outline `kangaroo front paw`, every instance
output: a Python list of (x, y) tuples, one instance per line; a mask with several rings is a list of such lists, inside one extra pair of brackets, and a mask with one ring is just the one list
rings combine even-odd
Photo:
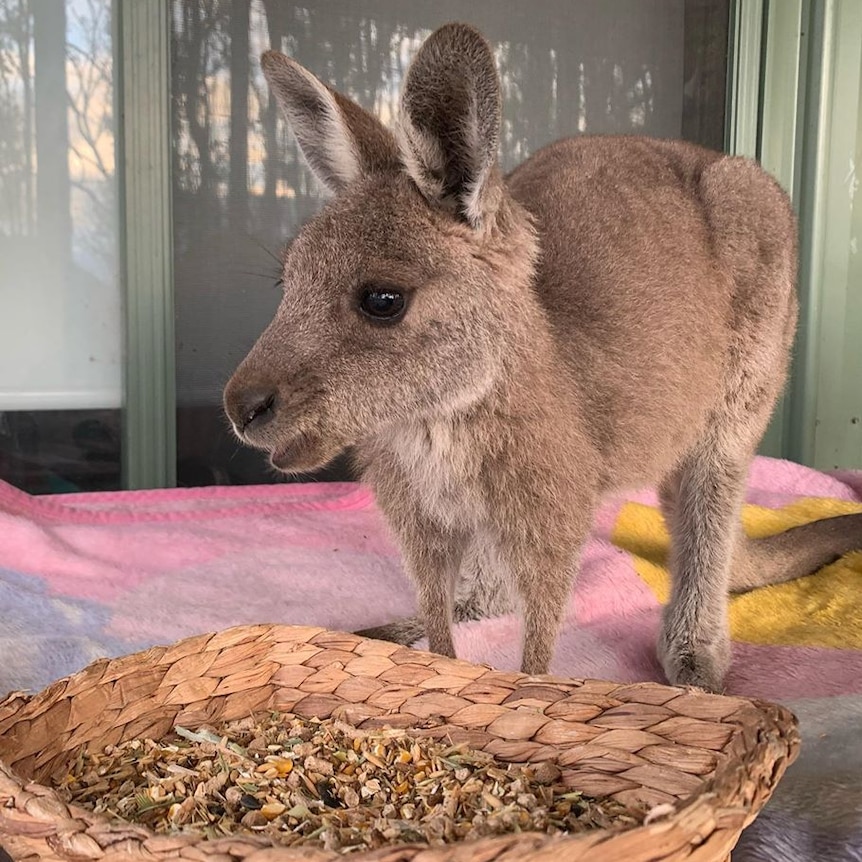
[(721, 692), (723, 685), (723, 681), (730, 663), (730, 645), (728, 635), (709, 641), (698, 640), (682, 636), (673, 637), (663, 630), (658, 642), (658, 655), (668, 680), (672, 685), (697, 687), (714, 692)]

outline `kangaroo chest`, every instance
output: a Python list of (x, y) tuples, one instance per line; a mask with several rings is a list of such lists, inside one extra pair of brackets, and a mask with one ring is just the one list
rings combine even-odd
[(387, 443), (404, 473), (413, 495), (425, 515), (448, 529), (471, 529), (483, 518), (484, 508), (477, 480), (475, 451), (471, 445), (470, 435), (464, 427), (456, 421), (436, 420), (413, 422), (401, 427)]

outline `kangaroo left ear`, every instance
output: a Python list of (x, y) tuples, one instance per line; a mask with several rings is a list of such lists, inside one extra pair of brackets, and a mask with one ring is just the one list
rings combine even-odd
[(262, 58), (262, 67), (269, 86), (298, 141), (301, 151), (318, 178), (332, 191), (339, 191), (360, 177), (384, 170), (397, 170), (401, 167), (398, 149), (393, 135), (378, 120), (355, 103), (319, 81), (313, 74), (290, 58), (276, 51), (267, 51)]
[(402, 158), (413, 180), (427, 199), (453, 210), (461, 218), (477, 229), (492, 221), (500, 201), (502, 185), (497, 166), (501, 118), (501, 94), (498, 74), (490, 47), (480, 33), (466, 24), (447, 24), (433, 33), (423, 44), (409, 68), (401, 98), (399, 137)]

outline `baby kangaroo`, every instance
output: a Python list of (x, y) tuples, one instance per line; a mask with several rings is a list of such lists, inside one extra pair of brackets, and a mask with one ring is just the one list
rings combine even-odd
[(754, 543), (741, 535), (740, 510), (749, 465), (784, 382), (797, 314), (795, 222), (786, 194), (756, 164), (682, 143), (633, 137), (584, 137), (560, 141), (541, 150), (505, 178), (498, 167), (502, 94), (491, 50), (478, 31), (450, 23), (429, 36), (406, 74), (395, 133), (286, 56), (270, 51), (262, 59), (267, 81), (309, 164), (336, 196), (304, 226), (284, 254), (284, 297), (273, 320), (226, 386), (225, 408), (241, 440), (267, 451), (277, 469), (297, 473), (322, 466), (349, 446), (400, 544), (406, 568), (417, 588), (422, 628), (407, 620), (375, 633), (410, 641), (427, 632), (431, 650), (453, 656), (452, 618), (507, 611), (519, 603), (524, 617), (523, 671), (546, 673), (586, 536), (602, 494), (655, 483), (671, 533), (673, 588), (659, 637), (659, 654), (670, 682), (719, 689), (729, 662), (727, 593), (804, 575), (862, 543), (862, 516), (837, 517)]

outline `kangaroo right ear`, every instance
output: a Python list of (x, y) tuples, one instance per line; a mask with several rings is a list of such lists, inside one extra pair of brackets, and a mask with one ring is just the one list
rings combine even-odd
[(290, 58), (276, 51), (267, 51), (262, 58), (262, 67), (269, 86), (292, 130), (307, 161), (319, 179), (332, 191), (339, 191), (358, 178), (375, 172), (400, 169), (399, 151), (393, 135), (378, 120), (355, 103), (319, 81), (314, 75)]
[(408, 70), (402, 94), (399, 128), (402, 157), (411, 177), (428, 200), (453, 209), (458, 216), (477, 229), (492, 219), (499, 203), (502, 187), (497, 167), (501, 114), (501, 93), (497, 70), (490, 47), (480, 33), (469, 25), (453, 23), (439, 28), (422, 45)]

